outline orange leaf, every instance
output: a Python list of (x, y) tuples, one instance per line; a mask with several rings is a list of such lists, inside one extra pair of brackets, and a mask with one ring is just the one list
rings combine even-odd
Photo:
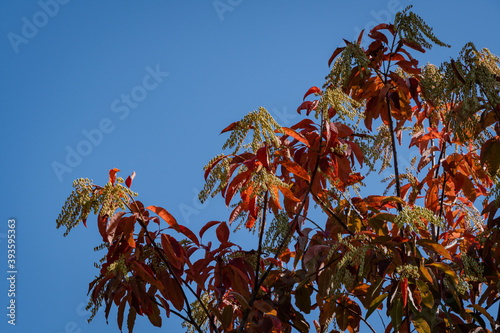
[(252, 170), (247, 170), (247, 171), (240, 173), (236, 176), (234, 178), (229, 185), (227, 190), (225, 194), (225, 198), (226, 204), (229, 208), (229, 204), (236, 191), (240, 189), (248, 180), (251, 175)]
[(292, 161), (282, 161), (281, 163), (283, 167), (284, 167), (295, 175), (306, 180), (306, 181), (310, 181), (310, 177), (306, 170), (305, 170), (298, 164)]
[(279, 192), (278, 187), (272, 184), (269, 184), (269, 188), (271, 195), (272, 202), (274, 203), (277, 208), (281, 210), (282, 209), (280, 205), (279, 198)]
[[(295, 139), (303, 143), (308, 147), (310, 146), (308, 141), (307, 140), (302, 134), (298, 133), (295, 130), (285, 127), (280, 128), (282, 129), (283, 133), (294, 138)], [(277, 130), (276, 130), (277, 132), (279, 131)]]
[(286, 198), (295, 202), (300, 202), (301, 200), (296, 197), (295, 196), (291, 190), (287, 187), (286, 186), (278, 185), (278, 187), (285, 197)]
[(321, 95), (322, 93), (321, 94), (321, 89), (315, 86), (314, 86), (310, 88), (306, 93), (303, 98), (304, 101), (305, 99), (308, 95), (309, 95), (313, 93), (316, 93)]
[(115, 183), (116, 179), (116, 173), (120, 171), (119, 169), (115, 168), (111, 169), (110, 168), (109, 175), (109, 181), (113, 184)]
[(180, 232), (179, 226), (176, 220), (168, 211), (163, 208), (151, 205), (151, 206), (146, 207), (146, 209), (150, 210), (157, 214), (159, 216), (165, 221), (173, 228), (177, 231)]

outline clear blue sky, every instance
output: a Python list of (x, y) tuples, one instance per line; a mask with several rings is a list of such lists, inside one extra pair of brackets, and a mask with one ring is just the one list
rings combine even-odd
[[(327, 60), (343, 38), (353, 40), (362, 28), (370, 28), (380, 21), (392, 20), (394, 12), (409, 4), (410, 0), (358, 1), (317, 0), (313, 1), (252, 1), (248, 0), (190, 1), (113, 1), (25, 0), (0, 2), (0, 83), (2, 179), (0, 233), (0, 331), (52, 333), (71, 332), (118, 332), (113, 312), (108, 327), (101, 313), (89, 326), (84, 309), (88, 284), (96, 273), (92, 263), (100, 257), (91, 251), (99, 242), (94, 218), (89, 218), (88, 229), (80, 226), (64, 239), (62, 230), (55, 230), (55, 220), (75, 178), (86, 177), (104, 185), (109, 168), (120, 168), (122, 177), (137, 171), (133, 187), (143, 202), (165, 207), (180, 221), (196, 231), (203, 222), (215, 219), (226, 220), (228, 212), (220, 200), (213, 199), (203, 206), (192, 200), (203, 185), (202, 166), (219, 151), (226, 137), (218, 135), (221, 129), (250, 111), (264, 105), (283, 126), (299, 120), (295, 111), (307, 89), (314, 85), (321, 86), (328, 71)], [(422, 59), (438, 64), (456, 54), (465, 43), (472, 40), (479, 47), (488, 47), (494, 54), (500, 54), (498, 33), (499, 1), (418, 1), (414, 9), (433, 27), (437, 36), (452, 45), (451, 49), (434, 49)], [(7, 220), (15, 217), (17, 242), (16, 327), (7, 324)], [(136, 332), (161, 332), (139, 317)], [(163, 331), (183, 332), (178, 320), (164, 323)]]

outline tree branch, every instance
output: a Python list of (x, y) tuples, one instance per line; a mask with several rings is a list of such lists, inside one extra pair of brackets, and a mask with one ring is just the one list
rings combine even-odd
[[(308, 199), (309, 193), (311, 193), (312, 187), (313, 182), (317, 172), (321, 155), (322, 144), (323, 122), (323, 114), (321, 111), (321, 124), (319, 134), (319, 143), (318, 154), (315, 165), (314, 169), (312, 170), (311, 179), (308, 188), (305, 193), (301, 204), (296, 214), (289, 227), (286, 235), (283, 239), (278, 248), (274, 256), (274, 259), (277, 259), (284, 247), (296, 226), (299, 217)], [(248, 320), (249, 315), (253, 305), (256, 299), (258, 291), (269, 274), (274, 266), (274, 264), (270, 263), (267, 269), (264, 273), (260, 278), (253, 291), (250, 299), (248, 303), (250, 307), (243, 313), (241, 321), (237, 331), (239, 333), (243, 332), (245, 326)]]
[[(134, 204), (138, 212), (139, 212), (140, 218), (138, 221), (146, 236), (149, 240), (156, 252), (159, 256), (162, 261), (166, 266), (170, 273), (174, 278), (183, 296), (187, 309), (187, 314), (191, 322), (193, 322), (195, 327), (198, 332), (203, 333), (203, 332), (192, 316), (192, 312), (189, 301), (185, 292), (182, 286), (181, 280), (179, 278), (174, 272), (168, 260), (160, 250), (150, 235), (147, 229), (144, 218), (134, 198), (129, 196)], [(183, 280), (184, 284), (196, 298), (199, 302), (202, 307), (214, 330), (217, 332), (217, 328), (214, 322), (212, 317), (206, 308), (202, 301), (190, 286), (186, 283)], [(128, 207), (131, 212), (133, 211)]]
[(266, 191), (264, 199), (263, 215), (262, 216), (260, 230), (259, 234), (259, 238), (257, 254), (257, 258), (255, 272), (255, 276), (254, 291), (261, 288), (258, 286), (259, 278), (260, 264), (260, 260), (262, 249), (262, 242), (264, 231), (266, 220), (268, 199), (269, 191)]

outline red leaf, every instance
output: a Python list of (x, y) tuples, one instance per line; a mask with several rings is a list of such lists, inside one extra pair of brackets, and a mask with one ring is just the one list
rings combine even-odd
[(360, 32), (360, 33), (357, 40), (357, 44), (360, 45), (361, 45), (362, 37), (363, 37), (364, 29)]
[(320, 102), (317, 100), (312, 101), (307, 101), (303, 102), (298, 108), (297, 111), (300, 115), (300, 111), (306, 109), (306, 116), (307, 114), (308, 116), (313, 109), (314, 111), (319, 103)]
[[(177, 253), (175, 252), (180, 252), (179, 249), (180, 246), (174, 238), (166, 234), (162, 234), (161, 237), (161, 243), (164, 250), (167, 256), (169, 263), (171, 263), (175, 268), (180, 269), (181, 269), (183, 263), (182, 256), (182, 251), (181, 253)], [(174, 245), (177, 249), (177, 251), (174, 250)]]
[(328, 62), (328, 65), (330, 68), (331, 64), (336, 57), (346, 48), (344, 47), (340, 47), (336, 49), (333, 53)]
[(163, 208), (151, 205), (151, 206), (146, 207), (146, 209), (150, 210), (157, 214), (159, 216), (165, 221), (173, 228), (177, 231), (180, 232), (179, 226), (176, 220), (168, 211)]
[(407, 286), (408, 284), (407, 278), (404, 278), (401, 282), (402, 298), (404, 306), (406, 307), (407, 304), (408, 290)]
[(128, 176), (125, 182), (126, 186), (130, 188), (132, 182), (136, 175), (135, 171), (131, 174), (133, 175)]
[(386, 45), (388, 44), (388, 40), (384, 33), (380, 33), (382, 32), (372, 30), (369, 34), (369, 38), (370, 37), (375, 40), (378, 40), (385, 43)]
[(298, 164), (292, 161), (282, 161), (281, 163), (283, 167), (285, 167), (288, 171), (293, 173), (295, 175), (308, 181), (310, 181), (310, 177), (306, 170), (305, 170)]
[(376, 31), (380, 30), (385, 29), (389, 30), (393, 35), (395, 34), (394, 30), (394, 26), (391, 24), (382, 23), (374, 27), (370, 32)]
[(295, 139), (303, 143), (308, 147), (310, 146), (308, 141), (302, 134), (298, 133), (294, 130), (290, 128), (284, 127), (282, 127), (282, 129), (283, 133), (294, 138)]
[(352, 141), (349, 141), (348, 143), (353, 151), (356, 158), (361, 166), (362, 168), (363, 164), (363, 155), (362, 151), (357, 143)]
[(107, 241), (106, 229), (108, 218), (108, 214), (101, 216), (101, 212), (99, 212), (99, 214), (97, 218), (98, 222), (98, 229), (100, 233), (103, 238), (104, 243), (105, 242)]
[(434, 184), (432, 185), (431, 185), (427, 192), (425, 200), (425, 207), (435, 212), (437, 211), (439, 203), (439, 191), (438, 187)]
[(297, 198), (289, 188), (285, 186), (278, 185), (278, 187), (285, 197), (286, 198), (295, 202), (300, 202), (301, 200)]
[(242, 204), (238, 204), (233, 210), (230, 215), (229, 221), (229, 224), (233, 224), (232, 223), (241, 212), (243, 208), (243, 206)]
[(405, 45), (413, 49), (421, 52), (424, 53), (426, 52), (424, 48), (420, 45), (416, 43), (412, 42), (409, 41), (403, 38), (402, 40), (401, 38), (401, 42)]
[(251, 175), (252, 170), (248, 170), (239, 174), (235, 177), (234, 178), (229, 185), (225, 195), (226, 195), (226, 204), (229, 208), (229, 204), (236, 191), (240, 189), (248, 180)]
[(256, 220), (256, 218), (252, 216), (249, 216), (249, 217), (245, 225), (245, 226), (247, 229), (251, 229), (253, 226)]
[(203, 226), (199, 232), (200, 239), (201, 238), (202, 238), (204, 233), (210, 228), (215, 225), (220, 223), (222, 222), (216, 221), (210, 221)]
[(262, 147), (257, 151), (256, 156), (258, 161), (262, 162), (262, 165), (267, 168), (269, 167), (269, 158), (268, 153), (267, 144), (263, 147)]
[(418, 68), (413, 67), (413, 63), (409, 61), (405, 60), (401, 60), (396, 63), (396, 65), (397, 65), (406, 72), (410, 74), (420, 74), (421, 72), (422, 71)]
[(115, 168), (111, 169), (110, 168), (109, 175), (109, 181), (113, 184), (115, 183), (116, 179), (116, 173), (120, 171), (119, 169)]
[(229, 234), (230, 232), (226, 222), (222, 222), (217, 228), (216, 230), (216, 234), (219, 241), (223, 244), (227, 243), (229, 238)]
[(200, 244), (198, 239), (194, 233), (191, 230), (186, 227), (182, 225), (179, 225), (180, 232), (182, 233), (195, 243), (195, 244), (199, 246)]
[(232, 131), (236, 125), (237, 123), (238, 125), (239, 121), (235, 122), (232, 123), (224, 129), (222, 130), (220, 134), (230, 131)]
[(281, 210), (282, 209), (280, 205), (279, 198), (279, 192), (278, 187), (272, 184), (269, 184), (269, 189), (271, 194), (272, 193), (271, 197), (272, 201), (277, 208)]
[(303, 98), (304, 101), (305, 99), (308, 95), (309, 95), (313, 93), (316, 93), (321, 95), (322, 93), (321, 94), (321, 89), (315, 86), (314, 86), (310, 88), (306, 93)]
[(103, 241), (107, 241), (111, 244), (114, 238), (115, 232), (116, 229), (121, 219), (126, 213), (127, 212), (121, 211), (116, 213), (111, 217), (111, 218), (107, 227), (106, 232), (106, 239)]

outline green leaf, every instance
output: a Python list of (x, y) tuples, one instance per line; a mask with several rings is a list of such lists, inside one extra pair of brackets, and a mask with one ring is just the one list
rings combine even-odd
[(423, 281), (417, 279), (416, 281), (418, 288), (419, 289), (422, 301), (422, 304), (428, 308), (432, 309), (434, 305), (434, 300), (432, 292), (429, 290), (429, 286)]
[(417, 318), (413, 320), (413, 323), (418, 333), (431, 333), (431, 330), (429, 324), (422, 318)]
[(370, 305), (366, 314), (365, 319), (369, 319), (368, 318), (378, 307), (382, 302), (389, 294), (390, 293), (387, 293), (380, 295), (373, 300)]
[(396, 297), (393, 302), (392, 307), (390, 310), (391, 323), (392, 323), (395, 330), (396, 331), (398, 330), (402, 322), (403, 307), (402, 300), (400, 297)]

